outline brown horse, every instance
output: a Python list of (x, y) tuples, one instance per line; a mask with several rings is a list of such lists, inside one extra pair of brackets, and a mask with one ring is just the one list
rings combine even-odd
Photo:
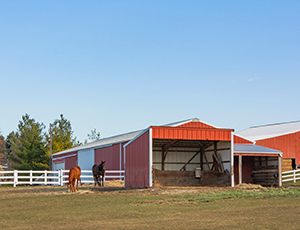
[(102, 186), (104, 186), (105, 167), (105, 165), (106, 161), (102, 161), (101, 164), (97, 165), (98, 164), (93, 165), (92, 169), (95, 185), (96, 187), (96, 181), (98, 184), (98, 186), (101, 186), (101, 180), (102, 182)]
[[(76, 192), (76, 188), (78, 192), (79, 189), (78, 188), (78, 182), (79, 180), (81, 185), (82, 184), (81, 181), (81, 177), (80, 179), (81, 173), (81, 168), (78, 166), (74, 166), (70, 169), (69, 174), (69, 181), (67, 185), (68, 185), (68, 190), (70, 193), (72, 188), (72, 192)], [(77, 179), (77, 185), (75, 189), (75, 182)]]

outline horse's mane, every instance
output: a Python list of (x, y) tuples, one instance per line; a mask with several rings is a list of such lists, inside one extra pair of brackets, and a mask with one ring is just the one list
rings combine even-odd
[(104, 171), (105, 169), (105, 163), (107, 162), (103, 161), (102, 161), (101, 164), (99, 164), (98, 168), (99, 166), (99, 171)]

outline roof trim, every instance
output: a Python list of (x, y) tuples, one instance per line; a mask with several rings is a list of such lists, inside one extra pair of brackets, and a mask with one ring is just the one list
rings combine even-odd
[(298, 123), (300, 122), (300, 120), (296, 121), (286, 122), (282, 122), (277, 123), (262, 125), (252, 126), (249, 128), (257, 128), (269, 126), (281, 125), (285, 124)]
[(255, 144), (255, 141), (249, 139), (235, 133), (233, 133), (233, 135), (241, 138), (246, 140)]
[(184, 121), (175, 122), (164, 125), (161, 126), (165, 126), (172, 127), (176, 127), (192, 122), (199, 122), (215, 128), (220, 129), (219, 127), (212, 125), (197, 118), (191, 118), (193, 119), (182, 120)]
[[(126, 133), (113, 136), (94, 141), (83, 145), (74, 147), (54, 154), (51, 157), (76, 151), (79, 151), (91, 149), (96, 149), (110, 146), (114, 144), (117, 144), (125, 142), (132, 140), (132, 138), (124, 138), (128, 135), (132, 134), (137, 133), (133, 138), (140, 132), (141, 132), (145, 129), (141, 129), (143, 130), (134, 131)], [(122, 135), (124, 139), (118, 140), (113, 141), (114, 138), (122, 137)], [(111, 142), (109, 141), (111, 138)], [(101, 143), (102, 141), (102, 145)], [(108, 142), (105, 142), (106, 141)]]
[(125, 148), (134, 141), (145, 133), (151, 128), (149, 127), (146, 129), (131, 140), (122, 147)]
[(234, 154), (238, 155), (241, 154), (245, 154), (262, 155), (282, 155), (282, 152), (278, 150), (273, 149), (258, 145), (252, 144), (234, 144)]

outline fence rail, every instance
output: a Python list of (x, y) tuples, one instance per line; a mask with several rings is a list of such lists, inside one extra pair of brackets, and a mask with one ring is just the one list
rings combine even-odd
[[(69, 170), (47, 171), (48, 170), (43, 171), (27, 170), (14, 170), (12, 171), (0, 171), (0, 185), (5, 184), (13, 184), (14, 187), (21, 184), (36, 185), (58, 185), (62, 186), (68, 182), (68, 177)], [(104, 183), (106, 178), (113, 179), (124, 179), (124, 175), (125, 171), (123, 170), (106, 170), (104, 179)], [(94, 181), (92, 173), (92, 170), (81, 170), (81, 183), (93, 183)]]
[(298, 180), (300, 180), (300, 169), (296, 170), (289, 171), (283, 172), (282, 173), (282, 182), (284, 182), (293, 181), (294, 183)]

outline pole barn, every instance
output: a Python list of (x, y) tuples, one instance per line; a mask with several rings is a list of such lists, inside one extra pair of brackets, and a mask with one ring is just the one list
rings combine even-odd
[[(215, 185), (226, 186), (230, 185), (234, 186), (233, 169), (233, 150), (231, 146), (233, 142), (232, 135), (233, 129), (221, 129), (203, 122), (197, 118), (162, 126), (151, 126), (124, 146), (125, 162), (125, 187), (151, 187), (155, 182), (164, 185)], [(197, 179), (195, 176), (196, 169), (201, 174)]]
[(254, 142), (255, 144), (269, 148), (278, 150), (282, 152), (282, 171), (289, 171), (300, 167), (300, 121), (296, 121), (294, 122), (289, 122), (258, 126), (254, 126), (244, 130), (237, 132), (237, 134), (246, 138)]
[[(204, 185), (213, 186), (234, 186), (234, 184), (243, 181), (248, 182), (251, 175), (259, 167), (268, 170), (272, 168), (273, 172), (277, 166), (277, 175), (279, 175), (279, 167), (281, 162), (278, 157), (282, 152), (259, 148), (252, 141), (233, 133), (234, 129), (227, 129), (219, 128), (195, 118), (160, 126), (150, 126), (145, 129), (105, 138), (80, 146), (73, 148), (54, 154), (52, 160), (52, 166), (54, 170), (63, 169), (69, 170), (73, 165), (78, 165), (84, 170), (91, 170), (93, 165), (106, 161), (106, 170), (125, 170), (124, 184), (126, 188), (131, 188), (151, 187), (155, 185), (188, 186)], [(259, 175), (258, 183), (266, 182), (268, 178), (260, 177), (263, 175)], [(248, 145), (247, 152), (239, 151)], [(238, 165), (237, 156), (242, 164)], [(255, 161), (259, 161), (260, 165), (256, 165)], [(246, 157), (250, 155), (257, 158)], [(267, 157), (262, 160), (262, 155)], [(263, 161), (269, 164), (261, 163)], [(237, 180), (237, 175), (240, 175)]]

